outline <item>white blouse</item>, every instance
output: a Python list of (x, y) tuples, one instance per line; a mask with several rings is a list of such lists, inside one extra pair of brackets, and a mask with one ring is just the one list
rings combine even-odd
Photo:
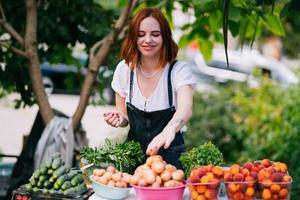
[[(163, 73), (152, 95), (147, 98), (143, 96), (140, 90), (138, 85), (136, 73), (136, 69), (135, 68), (134, 73), (132, 91), (132, 98), (131, 103), (136, 107), (141, 110), (149, 112), (154, 111), (161, 110), (169, 108), (168, 91), (168, 83), (167, 85), (169, 65), (168, 63), (163, 69)], [(181, 61), (177, 61), (173, 67), (171, 74), (171, 79), (173, 94), (173, 104), (177, 109), (177, 98), (176, 93), (178, 89), (182, 86), (187, 85), (191, 85), (194, 90), (196, 87), (196, 82), (188, 64)], [(126, 102), (129, 102), (130, 71), (130, 69), (123, 59), (117, 66), (113, 76), (113, 79), (111, 85), (114, 91), (118, 93), (121, 97), (126, 97)]]

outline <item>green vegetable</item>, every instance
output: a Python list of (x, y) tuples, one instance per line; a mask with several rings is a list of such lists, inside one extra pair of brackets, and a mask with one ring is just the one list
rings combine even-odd
[(192, 167), (206, 165), (210, 164), (217, 165), (222, 165), (224, 162), (223, 156), (219, 149), (213, 144), (213, 143), (209, 142), (201, 145), (192, 149), (189, 151), (182, 154), (179, 159), (185, 170), (185, 175), (189, 177)]
[(57, 178), (63, 174), (67, 171), (67, 168), (65, 166), (61, 165), (59, 168), (54, 171), (53, 176), (55, 178)]
[(54, 159), (52, 163), (52, 169), (54, 169), (54, 170), (58, 168), (62, 165), (62, 161), (60, 157), (58, 157)]
[(93, 148), (85, 147), (80, 150), (80, 155), (90, 163), (94, 163), (96, 166), (100, 166), (102, 164), (114, 164), (117, 169), (124, 172), (133, 173), (136, 167), (143, 163), (145, 160), (145, 156), (143, 152), (139, 143), (132, 141), (126, 142), (122, 144), (112, 144), (110, 140), (106, 139), (104, 147), (100, 148)]

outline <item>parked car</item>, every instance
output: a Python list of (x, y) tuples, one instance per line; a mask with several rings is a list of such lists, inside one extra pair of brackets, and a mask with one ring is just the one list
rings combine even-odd
[(274, 59), (265, 57), (255, 50), (250, 50), (236, 51), (228, 50), (229, 64), (229, 68), (227, 68), (225, 53), (224, 49), (213, 49), (212, 58), (211, 62), (206, 62), (200, 52), (196, 52), (192, 57), (190, 61), (192, 65), (192, 69), (196, 76), (206, 79), (215, 81), (219, 83), (225, 83), (229, 81), (247, 82), (251, 85), (256, 85), (257, 81), (253, 78), (252, 74), (254, 70), (258, 68), (261, 69), (264, 74), (268, 76), (273, 80), (277, 81), (283, 85), (295, 84), (299, 82), (299, 78), (295, 75), (293, 71), (287, 67), (281, 62)]
[[(83, 83), (84, 78), (87, 73), (87, 69), (84, 67), (78, 67), (74, 65), (69, 65), (62, 63), (56, 64), (52, 64), (48, 62), (41, 63), (41, 70), (43, 78), (43, 83), (47, 94), (57, 93), (72, 94), (80, 94), (81, 87)], [(105, 86), (102, 90), (96, 88), (93, 92), (93, 100), (98, 100), (102, 98), (105, 103), (112, 104), (114, 103), (114, 92), (109, 84)], [(101, 66), (99, 71), (99, 75), (102, 74), (106, 79), (114, 73), (105, 66)], [(95, 84), (100, 83), (99, 76), (98, 76)], [(83, 65), (85, 61), (80, 60), (80, 63)], [(99, 92), (103, 92), (100, 94)]]

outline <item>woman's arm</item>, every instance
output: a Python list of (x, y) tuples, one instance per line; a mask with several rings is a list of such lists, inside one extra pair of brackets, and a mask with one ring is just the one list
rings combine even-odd
[(125, 103), (125, 97), (120, 96), (118, 93), (115, 93), (116, 111), (112, 112), (105, 112), (103, 116), (104, 116), (104, 119), (107, 123), (108, 124), (114, 127), (126, 127), (128, 124), (128, 120), (126, 108)]
[(184, 85), (186, 86), (181, 86), (177, 91), (177, 109), (175, 113), (170, 121), (160, 134), (159, 134), (152, 140), (148, 146), (146, 153), (149, 155), (156, 154), (160, 148), (160, 147), (164, 146), (165, 149), (169, 147), (171, 143), (174, 139), (175, 138), (175, 134), (186, 124), (192, 115), (193, 92), (191, 85)]

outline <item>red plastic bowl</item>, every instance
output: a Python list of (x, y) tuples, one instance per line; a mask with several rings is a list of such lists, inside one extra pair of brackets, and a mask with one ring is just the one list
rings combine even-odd
[(137, 198), (140, 200), (165, 200), (169, 199), (176, 200), (182, 200), (183, 194), (186, 186), (185, 182), (182, 186), (173, 187), (163, 188), (158, 188), (144, 187), (136, 186), (132, 185), (136, 193)]

